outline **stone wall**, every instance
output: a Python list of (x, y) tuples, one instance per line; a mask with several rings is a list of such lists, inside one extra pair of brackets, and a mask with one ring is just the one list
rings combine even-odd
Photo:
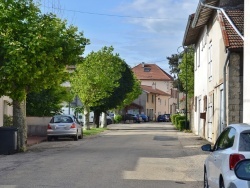
[(28, 117), (26, 118), (28, 129), (28, 136), (46, 136), (47, 132), (47, 126), (51, 118), (52, 117)]
[(230, 56), (229, 71), (228, 80), (229, 78), (228, 95), (228, 124), (236, 123), (240, 123), (243, 122), (243, 73), (242, 74), (243, 66), (243, 59), (242, 54), (236, 53), (232, 53)]

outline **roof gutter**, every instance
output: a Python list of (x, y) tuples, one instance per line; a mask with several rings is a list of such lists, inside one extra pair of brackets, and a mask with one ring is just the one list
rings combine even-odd
[(227, 82), (226, 84), (227, 80), (226, 78), (227, 72), (227, 66), (228, 68), (230, 61), (229, 63), (230, 51), (228, 48), (228, 51), (224, 66), (223, 75), (223, 91), (224, 89), (223, 94), (223, 109), (224, 107), (223, 115), (223, 127), (225, 128), (227, 125), (227, 114), (226, 116), (227, 112), (227, 97), (226, 99), (227, 93)]
[[(226, 18), (235, 31), (241, 38), (244, 42), (244, 37), (237, 28), (232, 21), (228, 16), (223, 8), (215, 7), (210, 5), (204, 4), (204, 1), (206, 0), (199, 0), (199, 3), (197, 11), (199, 11), (200, 13), (201, 7), (201, 6), (217, 10), (223, 13), (223, 14)], [(194, 20), (192, 24), (193, 29), (194, 28), (198, 20), (198, 16), (195, 16)]]

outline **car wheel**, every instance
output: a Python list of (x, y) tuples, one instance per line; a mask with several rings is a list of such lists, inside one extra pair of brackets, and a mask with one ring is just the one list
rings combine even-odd
[(204, 169), (204, 188), (209, 188), (208, 182), (206, 169)]
[(220, 188), (225, 188), (224, 183), (224, 181), (222, 177), (220, 179)]
[(51, 141), (52, 139), (52, 137), (51, 136), (47, 136), (47, 141)]
[(74, 141), (78, 141), (78, 135), (77, 133), (75, 137), (74, 135)]

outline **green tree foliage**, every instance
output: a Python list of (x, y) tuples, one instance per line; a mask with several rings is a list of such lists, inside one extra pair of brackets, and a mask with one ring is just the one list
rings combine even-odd
[[(113, 54), (114, 47), (104, 47), (97, 52), (91, 52), (85, 59), (83, 63), (77, 66), (76, 72), (72, 74), (71, 80), (71, 84), (73, 92), (78, 95), (81, 101), (87, 109), (85, 113), (86, 119), (88, 115), (87, 111), (91, 108), (97, 111), (101, 112), (117, 106), (119, 104), (125, 99), (127, 93), (132, 92), (133, 84), (133, 75), (130, 69), (125, 62), (125, 61), (120, 58), (118, 54)], [(99, 114), (95, 114), (98, 118), (99, 118)], [(86, 121), (87, 126), (88, 126), (88, 122)], [(89, 127), (86, 128), (89, 129)]]
[(121, 109), (127, 106), (128, 105), (129, 105), (136, 99), (137, 99), (142, 92), (141, 85), (140, 81), (137, 79), (135, 75), (133, 75), (133, 84), (132, 91), (131, 91), (127, 93), (125, 98), (122, 102), (122, 103), (118, 104), (120, 105), (116, 107), (120, 109)]
[(98, 127), (99, 121), (98, 117), (101, 112), (105, 112), (111, 109), (120, 108), (124, 107), (129, 104), (138, 97), (141, 93), (140, 83), (134, 75), (134, 73), (132, 72), (130, 67), (124, 62), (120, 66), (124, 67), (124, 71), (121, 72), (122, 77), (118, 80), (119, 86), (115, 88), (109, 97), (105, 98), (100, 101), (99, 105), (98, 105), (91, 109), (93, 109), (95, 113), (95, 123)]
[(46, 116), (52, 116), (61, 112), (62, 104), (65, 101), (71, 101), (73, 97), (70, 94), (67, 89), (67, 88), (60, 86), (56, 87), (55, 87), (48, 89), (43, 90), (40, 92), (32, 92), (27, 95), (26, 108), (27, 106), (27, 116), (37, 116), (41, 117)]
[[(192, 98), (194, 94), (194, 50), (192, 47), (188, 47), (185, 49), (185, 53), (184, 51), (182, 61), (179, 65), (180, 72), (179, 75), (180, 80), (184, 89), (184, 90), (188, 92), (188, 98)], [(187, 86), (186, 88), (186, 84), (187, 82)]]
[(187, 47), (184, 51), (178, 54), (173, 54), (169, 57), (167, 57), (171, 74), (174, 74), (175, 79), (173, 85), (175, 88), (179, 88), (179, 91), (184, 92), (186, 91), (186, 61), (187, 63), (187, 81), (188, 97), (190, 98), (193, 96), (194, 92), (194, 51), (192, 47)]
[(78, 63), (82, 58), (81, 56), (85, 49), (85, 45), (89, 43), (88, 39), (83, 37), (83, 33), (79, 33), (76, 27), (67, 25), (66, 21), (61, 20), (52, 14), (41, 14), (39, 8), (34, 4), (32, 0), (8, 0), (0, 2), (0, 88), (0, 96), (5, 95), (10, 96), (13, 100), (13, 124), (19, 128), (18, 135), (18, 150), (26, 150), (27, 131), (25, 102), (27, 93), (40, 91), (60, 84), (65, 76), (65, 66)]
[(182, 58), (183, 54), (181, 53), (179, 54), (173, 54), (169, 57), (167, 57), (168, 62), (170, 70), (170, 73), (174, 75), (174, 79), (173, 86), (174, 88), (178, 88), (179, 91), (183, 92), (184, 90), (182, 84), (182, 82), (180, 80), (178, 74), (179, 76), (180, 71), (179, 64), (181, 63), (180, 61)]

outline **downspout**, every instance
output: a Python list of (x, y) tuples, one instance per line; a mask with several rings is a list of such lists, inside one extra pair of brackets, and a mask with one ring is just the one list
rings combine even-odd
[(226, 84), (227, 86), (226, 79), (226, 70), (230, 62), (229, 63), (230, 51), (228, 48), (228, 51), (226, 59), (224, 66), (223, 75), (223, 88), (224, 86), (223, 90), (224, 88), (223, 96), (224, 100), (223, 98), (223, 105), (224, 109), (223, 114), (223, 124), (224, 128), (226, 127), (227, 123), (226, 116), (227, 118), (226, 114), (227, 110), (226, 109), (226, 104), (227, 100), (226, 96), (227, 92), (227, 89)]
[[(200, 2), (201, 6), (202, 6), (213, 9), (220, 11), (221, 11), (228, 21), (231, 26), (232, 26), (236, 33), (240, 36), (243, 41), (244, 41), (244, 37), (237, 28), (231, 20), (226, 13), (223, 8), (216, 7), (202, 3), (205, 1), (203, 0), (198, 1)], [(192, 23), (192, 27), (194, 28), (197, 22), (197, 18), (196, 21)]]

